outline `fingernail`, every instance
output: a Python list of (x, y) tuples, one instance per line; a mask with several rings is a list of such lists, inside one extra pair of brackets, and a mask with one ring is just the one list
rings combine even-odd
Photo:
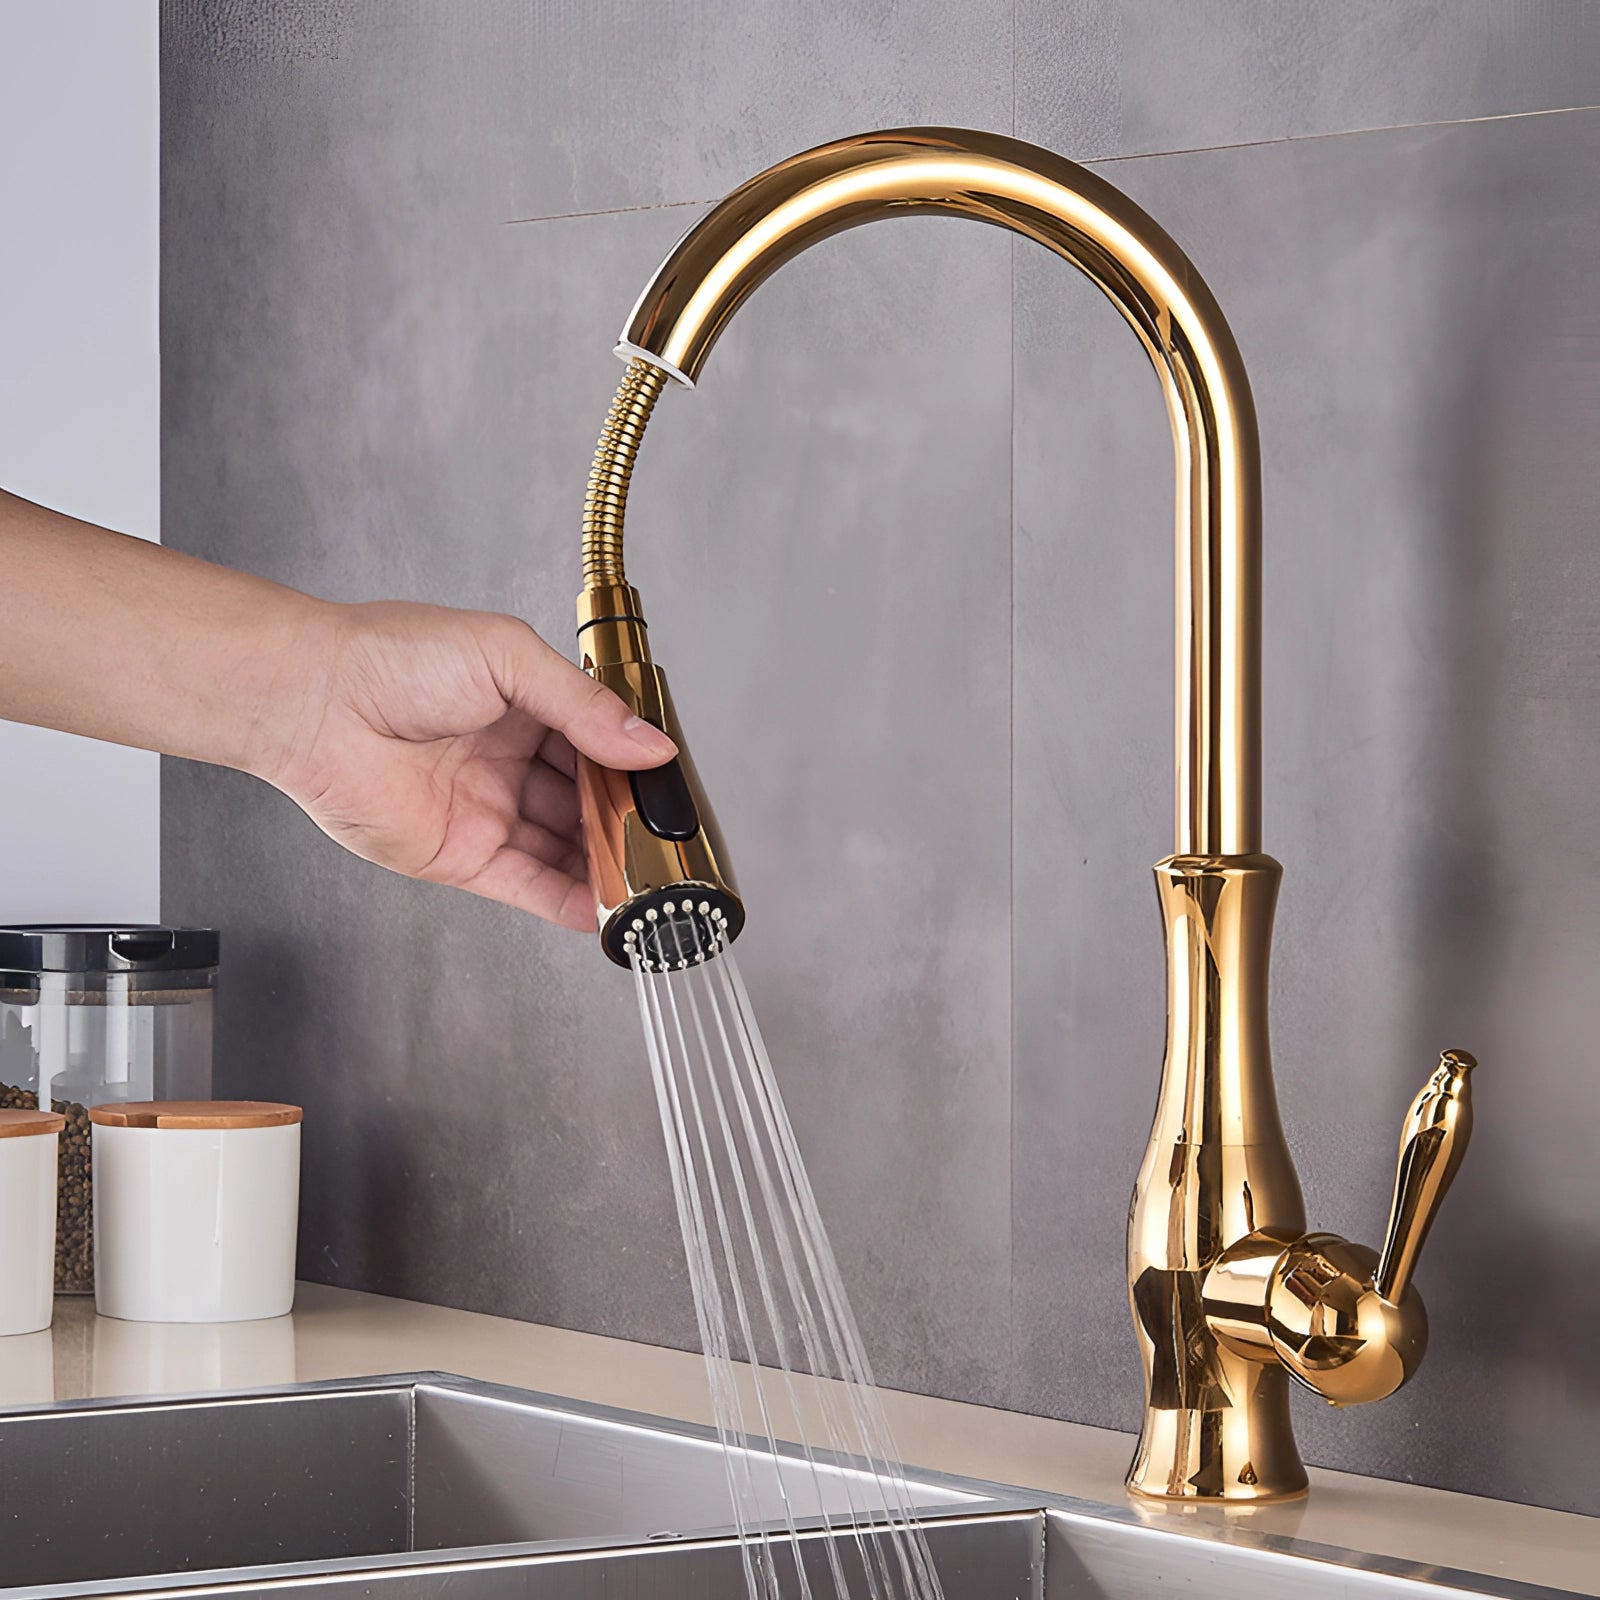
[(630, 716), (623, 725), (624, 732), (647, 753), (661, 760), (676, 754), (676, 746), (668, 736), (653, 725), (638, 716)]

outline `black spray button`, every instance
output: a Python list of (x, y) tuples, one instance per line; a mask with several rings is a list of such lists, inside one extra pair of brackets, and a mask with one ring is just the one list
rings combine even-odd
[(636, 808), (647, 828), (658, 837), (674, 841), (684, 841), (694, 838), (699, 831), (700, 823), (693, 795), (685, 778), (679, 760), (675, 758), (661, 766), (630, 773), (630, 784)]

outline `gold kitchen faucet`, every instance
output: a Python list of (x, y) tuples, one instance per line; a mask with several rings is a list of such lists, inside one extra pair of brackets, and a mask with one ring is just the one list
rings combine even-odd
[(630, 363), (601, 435), (585, 503), (579, 637), (583, 666), (679, 743), (680, 757), (655, 773), (616, 774), (579, 756), (580, 798), (604, 952), (622, 965), (685, 966), (713, 956), (742, 929), (745, 912), (623, 565), (623, 525), (630, 474), (650, 412), (669, 379), (692, 388), (720, 331), (760, 282), (809, 245), (851, 226), (910, 211), (938, 211), (999, 225), (1041, 243), (1090, 276), (1123, 315), (1153, 363), (1168, 404), (1176, 459), (1176, 852), (1154, 867), (1168, 956), (1167, 1044), (1156, 1115), (1131, 1202), (1128, 1236), (1128, 1290), (1148, 1388), (1143, 1428), (1127, 1483), (1136, 1495), (1251, 1503), (1297, 1496), (1308, 1486), (1289, 1421), (1290, 1378), (1339, 1405), (1383, 1399), (1409, 1378), (1426, 1350), (1426, 1315), (1411, 1280), (1418, 1252), (1463, 1154), (1471, 1128), (1470, 1055), (1447, 1050), (1405, 1119), (1391, 1217), (1381, 1253), (1307, 1228), (1299, 1184), (1279, 1119), (1268, 1038), (1268, 960), (1280, 865), (1260, 849), (1260, 448), (1250, 387), (1231, 330), (1193, 264), (1153, 220), (1104, 179), (1040, 147), (982, 132), (924, 127), (879, 132), (830, 143), (782, 162), (735, 190), (684, 235), (637, 302), (618, 349)]

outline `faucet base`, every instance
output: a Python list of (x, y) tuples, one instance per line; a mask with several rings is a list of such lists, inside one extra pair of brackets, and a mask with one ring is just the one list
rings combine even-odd
[(1192, 1407), (1147, 1407), (1137, 1452), (1125, 1482), (1129, 1492), (1137, 1496), (1172, 1501), (1254, 1504), (1295, 1499), (1308, 1493), (1308, 1479), (1295, 1444), (1289, 1413), (1287, 1376), (1281, 1369), (1216, 1350), (1213, 1361), (1214, 1398)]

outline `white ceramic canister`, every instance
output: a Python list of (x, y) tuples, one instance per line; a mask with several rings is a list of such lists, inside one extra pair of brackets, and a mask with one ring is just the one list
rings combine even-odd
[(57, 1199), (58, 1139), (66, 1119), (58, 1113), (7, 1109), (0, 1112), (0, 1336), (38, 1333), (50, 1326), (53, 1309)]
[(282, 1316), (292, 1307), (298, 1199), (301, 1108), (249, 1101), (106, 1103), (92, 1108), (96, 1308), (102, 1316), (146, 1322), (230, 1322)]

